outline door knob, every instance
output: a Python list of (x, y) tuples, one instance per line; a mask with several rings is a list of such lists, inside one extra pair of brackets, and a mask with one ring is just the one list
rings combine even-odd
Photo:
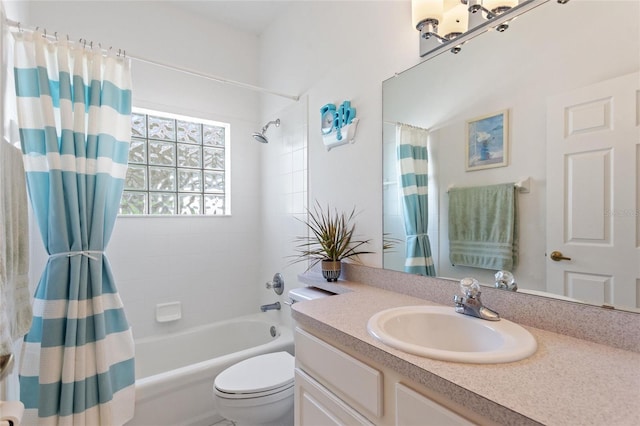
[(563, 254), (559, 251), (552, 251), (550, 255), (551, 260), (555, 261), (568, 260), (572, 260), (570, 259), (572, 258), (563, 256)]

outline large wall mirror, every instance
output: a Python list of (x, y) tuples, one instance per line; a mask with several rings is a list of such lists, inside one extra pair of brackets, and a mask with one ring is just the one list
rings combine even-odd
[[(493, 285), (495, 270), (452, 266), (449, 259), (448, 188), (516, 182), (529, 177), (529, 192), (517, 193), (519, 229), (519, 262), (513, 271), (520, 291), (535, 293), (636, 311), (640, 305), (640, 216), (639, 137), (640, 113), (640, 1), (573, 0), (563, 6), (552, 0), (515, 19), (506, 32), (489, 31), (465, 44), (459, 54), (445, 52), (383, 82), (383, 186), (385, 239), (405, 240), (402, 194), (399, 182), (396, 143), (398, 122), (421, 128), (428, 132), (429, 172), (428, 230), (436, 276), (457, 279), (470, 275), (487, 285)], [(467, 170), (467, 121), (508, 110), (508, 153), (505, 166)], [(406, 271), (403, 242), (384, 253), (384, 268)], [(552, 261), (549, 254), (559, 250), (572, 260)]]

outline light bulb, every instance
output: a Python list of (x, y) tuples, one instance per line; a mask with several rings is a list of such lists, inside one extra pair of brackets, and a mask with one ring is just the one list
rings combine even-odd
[[(444, 14), (442, 23), (438, 27), (438, 34), (443, 37), (448, 38), (453, 38), (468, 31), (469, 15), (467, 6), (463, 4), (459, 4), (446, 12)], [(455, 36), (451, 37), (451, 35)]]
[(442, 23), (443, 13), (443, 0), (412, 0), (412, 22), (417, 28), (418, 24), (428, 19), (434, 19)]

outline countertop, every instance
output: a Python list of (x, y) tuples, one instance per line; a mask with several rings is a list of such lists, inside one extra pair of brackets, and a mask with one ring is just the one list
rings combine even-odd
[(535, 354), (522, 361), (499, 364), (469, 364), (439, 361), (412, 355), (389, 347), (370, 336), (366, 327), (368, 319), (375, 313), (388, 308), (412, 305), (438, 305), (427, 300), (355, 282), (341, 281), (335, 284), (306, 278), (306, 283), (340, 294), (325, 298), (294, 304), (292, 308), (293, 317), (303, 328), (347, 347), (439, 393), (457, 404), (461, 404), (488, 419), (500, 424), (589, 425), (640, 425), (640, 353), (620, 349), (532, 327), (524, 326), (537, 340), (538, 348)]

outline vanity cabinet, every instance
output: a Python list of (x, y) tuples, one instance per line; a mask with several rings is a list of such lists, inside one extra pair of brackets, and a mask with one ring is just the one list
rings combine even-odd
[(443, 426), (447, 425), (464, 426), (475, 424), (443, 405), (426, 396), (430, 392), (387, 368), (381, 366), (345, 348), (339, 348), (304, 330), (297, 328), (295, 334), (296, 360), (295, 387), (295, 426), (338, 425), (375, 425), (424, 426), (432, 425)]
[(400, 383), (395, 383), (395, 425), (417, 425), (460, 426), (465, 426), (474, 424), (464, 418), (427, 397)]
[(329, 426), (352, 425), (373, 426), (374, 424), (369, 421), (363, 416), (332, 393), (326, 388), (304, 372), (301, 368), (296, 368), (295, 373), (295, 425), (306, 425), (313, 426), (318, 425)]

